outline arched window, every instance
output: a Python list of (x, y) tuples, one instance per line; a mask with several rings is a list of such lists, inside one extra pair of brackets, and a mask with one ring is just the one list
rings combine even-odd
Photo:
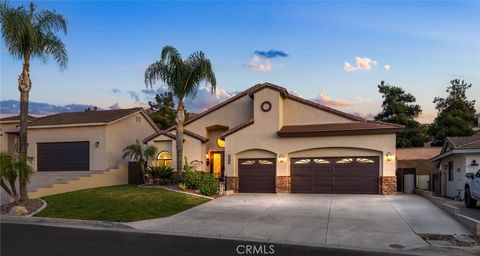
[(172, 167), (173, 162), (172, 160), (172, 156), (170, 152), (166, 151), (163, 151), (158, 154), (156, 162), (156, 166), (159, 166), (157, 167), (163, 166)]

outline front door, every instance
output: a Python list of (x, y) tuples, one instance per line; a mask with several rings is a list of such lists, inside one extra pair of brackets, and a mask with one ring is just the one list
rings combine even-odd
[(211, 159), (210, 167), (210, 171), (213, 175), (221, 180), (223, 180), (224, 172), (224, 152), (222, 151), (214, 151), (210, 152), (210, 161)]

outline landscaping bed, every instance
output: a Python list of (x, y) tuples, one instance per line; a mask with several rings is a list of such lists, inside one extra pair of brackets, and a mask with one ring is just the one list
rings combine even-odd
[(42, 207), (44, 203), (42, 200), (38, 199), (32, 199), (24, 202), (20, 202), (16, 204), (15, 203), (11, 203), (3, 205), (1, 205), (1, 207), (0, 211), (1, 215), (9, 215), (9, 213), (12, 207), (16, 206), (25, 207), (28, 212), (26, 215), (30, 214), (38, 210)]
[(135, 185), (122, 185), (116, 186), (89, 189), (49, 196), (43, 198), (48, 204), (47, 208), (34, 216), (46, 217), (91, 220), (126, 222), (157, 218), (169, 216), (183, 211), (209, 201), (209, 199), (161, 189), (144, 189), (140, 188)]

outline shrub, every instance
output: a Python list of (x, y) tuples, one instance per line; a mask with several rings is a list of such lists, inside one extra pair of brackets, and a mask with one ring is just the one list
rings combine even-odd
[(159, 180), (160, 185), (161, 184), (171, 184), (173, 180), (174, 170), (173, 168), (165, 166), (153, 167), (155, 166), (151, 166), (147, 168), (146, 173), (150, 176), (155, 180)]
[(182, 182), (178, 184), (179, 188), (182, 190), (186, 190), (187, 188), (187, 187), (186, 183)]
[(210, 196), (218, 193), (219, 187), (219, 182), (217, 178), (212, 174), (208, 173), (209, 174), (203, 174), (200, 183), (198, 187), (201, 193), (205, 195)]
[(193, 189), (198, 188), (202, 178), (202, 172), (198, 172), (193, 170), (187, 170), (189, 171), (184, 171), (183, 174), (182, 180), (188, 188), (192, 188)]

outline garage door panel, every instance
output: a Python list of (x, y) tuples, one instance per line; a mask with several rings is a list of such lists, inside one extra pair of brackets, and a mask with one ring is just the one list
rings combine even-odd
[(84, 141), (80, 142), (70, 142), (48, 143), (37, 143), (37, 171), (87, 171), (90, 169), (89, 164), (89, 141)]
[(275, 164), (276, 158), (272, 158), (270, 159), (239, 159), (238, 169), (239, 177), (239, 192), (246, 193), (275, 193), (275, 179), (276, 169)]
[(291, 158), (292, 193), (318, 193), (361, 194), (374, 194), (378, 193), (378, 184), (379, 162), (378, 157), (330, 157), (326, 158), (316, 157), (307, 157), (303, 158)]

